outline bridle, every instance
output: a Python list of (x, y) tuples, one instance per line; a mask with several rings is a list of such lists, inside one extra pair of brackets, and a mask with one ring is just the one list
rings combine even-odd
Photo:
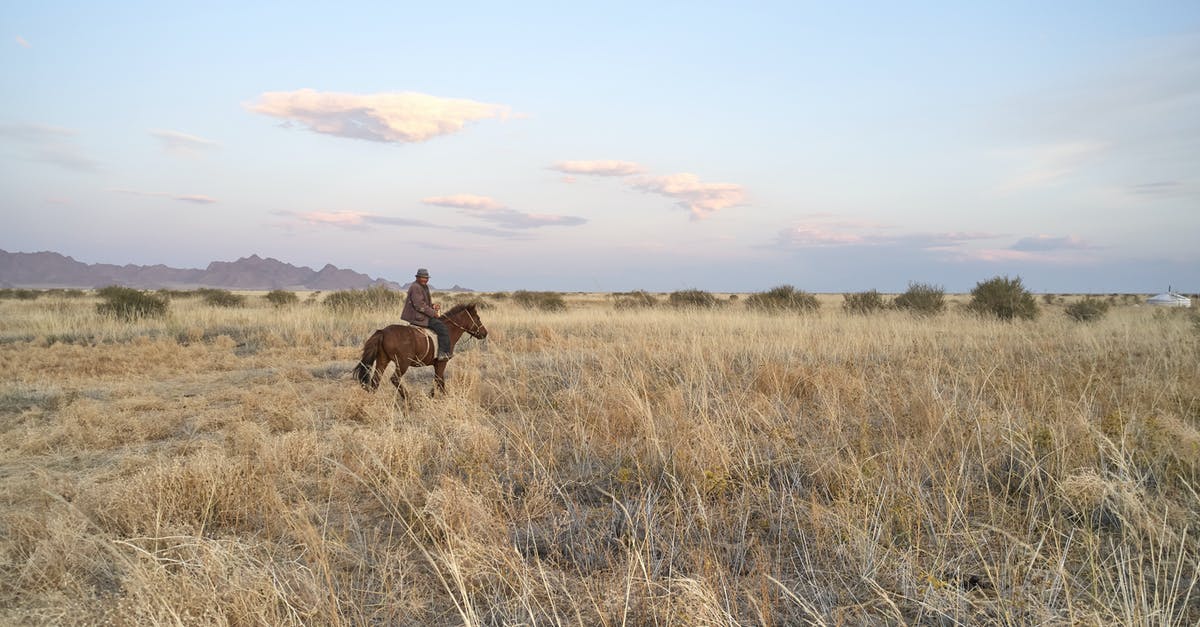
[(472, 328), (469, 329), (459, 324), (449, 317), (444, 318), (444, 320), (477, 339), (483, 339), (478, 333), (479, 329), (484, 327), (481, 320), (476, 318), (468, 308), (461, 310), (467, 314), (472, 323)]

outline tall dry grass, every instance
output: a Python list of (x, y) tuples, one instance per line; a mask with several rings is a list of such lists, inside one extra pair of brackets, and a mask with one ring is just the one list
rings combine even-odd
[[(348, 377), (362, 341), (387, 319), (311, 306), (274, 309), (260, 298), (238, 311), (174, 303), (168, 318), (128, 324), (100, 318), (88, 298), (0, 302), (0, 622), (58, 624), (679, 624), (1196, 624), (1200, 619), (1200, 338), (1188, 314), (1119, 306), (1097, 323), (1080, 326), (1054, 310), (1032, 323), (1000, 323), (953, 312), (925, 319), (894, 312), (865, 317), (844, 314), (831, 296), (817, 314), (755, 314), (736, 301), (716, 310), (614, 309), (609, 298), (568, 296), (566, 313), (523, 311), (506, 302), (483, 311), (489, 341), (464, 340), (449, 368), (450, 396), (401, 404), (386, 386), (370, 396)], [(433, 385), (428, 369), (408, 372), (406, 386), (424, 391)]]

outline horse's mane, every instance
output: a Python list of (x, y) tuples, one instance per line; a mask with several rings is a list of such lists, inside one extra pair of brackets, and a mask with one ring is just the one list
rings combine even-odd
[(464, 303), (456, 305), (439, 317), (446, 318), (465, 310), (474, 310), (476, 303)]

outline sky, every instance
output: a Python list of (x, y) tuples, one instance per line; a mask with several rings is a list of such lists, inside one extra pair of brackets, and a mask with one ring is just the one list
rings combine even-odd
[(685, 289), (749, 292), (787, 284), (810, 292), (901, 291), (914, 281), (961, 293), (994, 276), (1017, 276), (1037, 292), (1200, 292), (1200, 1), (1140, 2), (833, 3), (829, 2), (483, 3), (4, 2), (0, 17), (0, 249), (13, 252), (57, 251), (83, 262), (197, 267), (256, 254), (318, 269), (327, 263), (404, 283), (425, 266), (435, 287), (456, 284), (479, 290), (666, 291)]

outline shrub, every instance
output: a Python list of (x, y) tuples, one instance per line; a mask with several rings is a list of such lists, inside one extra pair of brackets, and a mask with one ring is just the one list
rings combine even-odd
[(546, 311), (561, 311), (566, 309), (566, 304), (561, 294), (554, 292), (546, 292), (519, 290), (511, 293), (511, 299), (516, 305), (526, 308), (534, 308)]
[(1086, 322), (1098, 320), (1104, 317), (1108, 310), (1110, 305), (1104, 300), (1089, 295), (1083, 299), (1067, 306), (1065, 310), (1066, 315), (1077, 321)]
[(819, 309), (820, 303), (814, 295), (797, 289), (790, 285), (781, 285), (767, 291), (750, 295), (746, 300), (746, 306), (751, 309), (763, 311), (813, 311)]
[(695, 289), (690, 289), (672, 292), (669, 296), (668, 300), (671, 306), (681, 308), (711, 308), (717, 306), (718, 301), (712, 294), (706, 291)]
[(210, 306), (231, 308), (244, 307), (246, 299), (245, 296), (232, 293), (228, 290), (208, 288), (203, 288), (196, 291), (202, 296), (205, 303)]
[(1038, 308), (1034, 297), (1022, 284), (1020, 277), (1012, 278), (1000, 276), (978, 283), (971, 293), (972, 299), (967, 306), (968, 310), (985, 315), (992, 315), (1004, 320), (1016, 318), (1031, 320), (1037, 316)]
[(324, 303), (331, 308), (339, 311), (360, 310), (392, 310), (402, 308), (404, 303), (404, 295), (399, 292), (391, 290), (383, 286), (376, 286), (363, 290), (344, 290), (331, 293), (325, 298)]
[(41, 291), (26, 289), (18, 289), (6, 288), (4, 289), (0, 289), (0, 298), (6, 299), (31, 300), (37, 299), (41, 295)]
[(265, 297), (270, 303), (276, 307), (283, 307), (297, 304), (300, 298), (294, 293), (290, 291), (279, 289), (268, 291)]
[(910, 282), (908, 288), (905, 292), (894, 299), (893, 304), (897, 309), (905, 310), (911, 313), (919, 315), (935, 315), (944, 311), (946, 307), (943, 288), (929, 284)]
[(169, 289), (167, 288), (157, 289), (156, 294), (161, 297), (167, 298), (169, 300), (173, 299), (197, 296), (198, 292), (193, 291)]
[(633, 309), (652, 308), (657, 306), (660, 302), (651, 294), (642, 290), (637, 290), (632, 292), (615, 294), (616, 298), (613, 306), (617, 309)]
[(880, 311), (887, 308), (887, 304), (877, 290), (873, 290), (851, 294), (844, 295), (843, 309), (849, 313), (866, 315)]
[(56, 288), (45, 291), (46, 296), (52, 296), (62, 298), (69, 298), (71, 299), (84, 297), (86, 295), (84, 291), (79, 289), (72, 289)]
[(109, 286), (97, 291), (105, 301), (97, 305), (97, 311), (102, 315), (114, 316), (123, 320), (132, 321), (144, 318), (161, 317), (167, 312), (168, 300), (163, 297), (130, 288), (115, 286)]

